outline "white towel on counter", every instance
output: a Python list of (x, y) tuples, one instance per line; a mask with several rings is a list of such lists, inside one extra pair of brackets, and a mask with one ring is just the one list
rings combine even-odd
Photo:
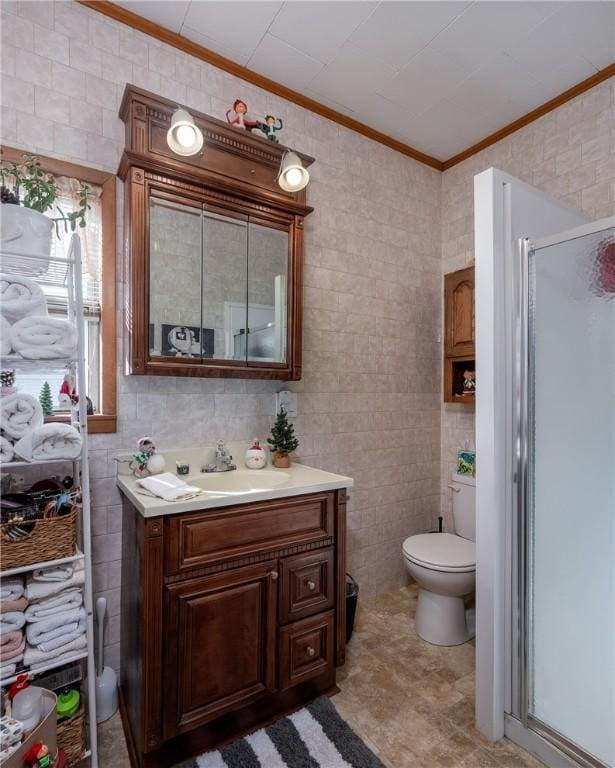
[(189, 485), (179, 479), (174, 475), (170, 473), (163, 473), (155, 476), (137, 479), (136, 482), (141, 489), (139, 492), (145, 491), (145, 495), (155, 496), (169, 502), (182, 501), (187, 500), (204, 493), (204, 491), (198, 487)]
[(69, 588), (78, 587), (84, 584), (85, 578), (85, 573), (83, 565), (83, 561), (77, 561), (73, 574), (69, 579), (61, 582), (48, 582), (36, 581), (31, 573), (28, 576), (25, 591), (26, 596), (30, 602), (37, 601), (41, 601), (45, 598), (55, 595)]
[(14, 447), (12, 443), (4, 436), (0, 436), (0, 463), (8, 463), (12, 461), (14, 456)]
[(0, 581), (0, 600), (5, 601), (13, 601), (18, 599), (24, 595), (25, 587), (23, 577), (19, 576), (14, 577), (9, 577), (5, 578)]
[(37, 316), (42, 317), (47, 315), (47, 307), (45, 295), (40, 285), (35, 281), (23, 276), (0, 275), (0, 311), (7, 321), (12, 324), (27, 317)]
[(4, 316), (0, 314), (0, 353), (3, 357), (9, 355), (12, 350), (11, 339), (11, 326)]
[(67, 580), (72, 576), (75, 569), (75, 564), (71, 562), (60, 565), (33, 571), (33, 578), (35, 581), (50, 582), (63, 582)]
[(43, 426), (43, 415), (41, 405), (37, 399), (25, 393), (17, 392), (0, 399), (0, 429), (6, 438), (19, 440), (35, 429)]
[(24, 665), (32, 669), (39, 668), (50, 662), (62, 659), (77, 654), (85, 649), (87, 645), (87, 639), (84, 633), (77, 638), (50, 651), (42, 651), (27, 644), (24, 654)]
[(30, 604), (25, 611), (27, 622), (40, 622), (52, 616), (65, 613), (67, 611), (78, 609), (83, 603), (83, 592), (78, 587), (64, 590), (58, 594)]
[(27, 359), (44, 359), (71, 358), (76, 355), (77, 347), (77, 332), (74, 324), (64, 319), (51, 317), (27, 317), (15, 323), (11, 328), (11, 345), (14, 351)]
[(85, 632), (86, 613), (84, 608), (81, 607), (73, 610), (68, 610), (26, 625), (26, 638), (29, 644), (33, 646), (38, 646), (40, 650), (51, 650), (54, 648), (41, 648), (41, 644), (69, 635), (78, 635)]
[(0, 634), (11, 632), (21, 629), (24, 625), (26, 621), (25, 614), (24, 612), (8, 612), (0, 614)]
[(47, 423), (29, 432), (15, 444), (14, 449), (17, 455), (27, 461), (50, 460), (73, 460), (81, 456), (82, 439), (79, 433), (72, 425), (61, 423)]

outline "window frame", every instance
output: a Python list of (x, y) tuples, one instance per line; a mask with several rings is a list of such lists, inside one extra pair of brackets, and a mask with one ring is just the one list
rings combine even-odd
[[(88, 430), (89, 434), (114, 433), (117, 429), (117, 347), (116, 256), (117, 190), (115, 174), (57, 159), (35, 153), (44, 172), (57, 176), (67, 176), (102, 187), (101, 204), (102, 230), (102, 285), (100, 325), (101, 365), (100, 379), (101, 383), (100, 413), (88, 416)], [(2, 159), (11, 162), (20, 162), (28, 150), (1, 145)], [(49, 421), (68, 421), (69, 416), (59, 415), (48, 418)]]

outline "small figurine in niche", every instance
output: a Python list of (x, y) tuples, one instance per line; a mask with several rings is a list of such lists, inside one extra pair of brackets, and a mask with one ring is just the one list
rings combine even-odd
[(17, 388), (15, 384), (16, 375), (14, 370), (4, 370), (0, 372), (0, 397), (8, 396), (17, 392)]
[[(259, 124), (260, 129), (270, 141), (278, 143), (280, 141), (276, 135), (276, 132), (283, 129), (283, 123), (281, 119), (271, 115), (266, 115), (265, 122)], [(278, 124), (276, 126), (276, 119)]]
[(236, 99), (232, 109), (227, 110), (226, 115), (228, 123), (238, 128), (244, 129), (251, 132), (254, 128), (260, 128), (261, 124), (257, 121), (249, 117), (247, 104), (240, 99)]
[(73, 405), (78, 402), (78, 398), (75, 387), (75, 378), (71, 372), (67, 372), (64, 376), (62, 385), (60, 389), (58, 399), (60, 410), (70, 410)]
[(476, 390), (475, 371), (469, 371), (464, 371), (463, 390), (463, 394), (474, 394)]

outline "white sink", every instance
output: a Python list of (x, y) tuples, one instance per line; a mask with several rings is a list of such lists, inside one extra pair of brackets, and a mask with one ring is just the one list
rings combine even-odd
[(189, 479), (189, 484), (197, 486), (205, 491), (223, 495), (227, 494), (231, 495), (261, 491), (268, 491), (284, 485), (291, 479), (291, 475), (283, 471), (264, 470), (236, 470), (218, 473), (204, 474)]

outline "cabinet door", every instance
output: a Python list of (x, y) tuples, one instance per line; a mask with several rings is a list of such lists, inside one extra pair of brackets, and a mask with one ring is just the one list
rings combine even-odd
[(210, 721), (228, 711), (238, 709), (275, 689), (277, 586), (277, 560), (270, 560), (263, 563), (167, 586), (165, 607), (166, 659), (165, 702), (164, 707), (165, 739)]
[(471, 267), (445, 275), (445, 355), (450, 356), (466, 356), (474, 354), (474, 268)]

